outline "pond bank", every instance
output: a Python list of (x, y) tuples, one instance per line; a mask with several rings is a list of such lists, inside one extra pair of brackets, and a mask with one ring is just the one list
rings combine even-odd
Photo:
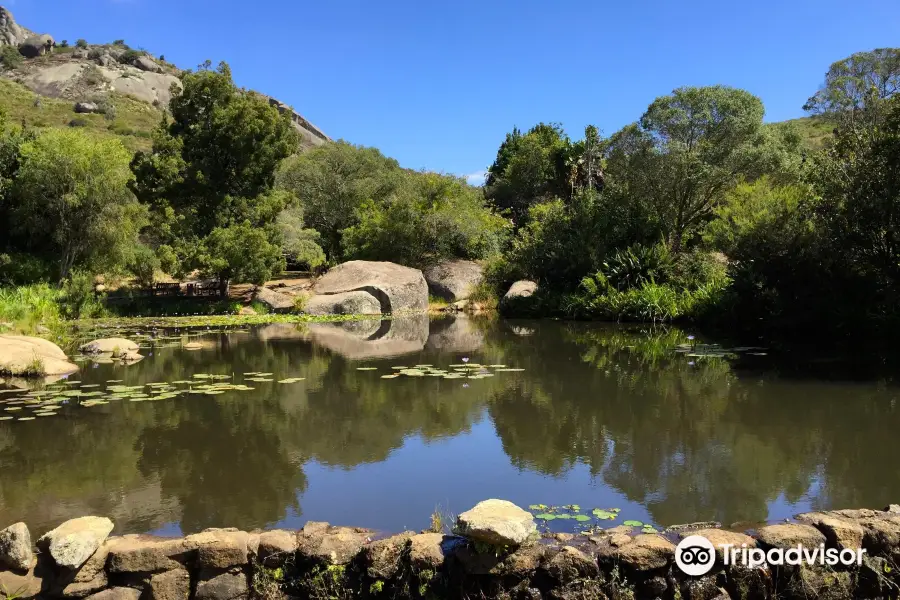
[[(762, 598), (868, 598), (894, 595), (900, 583), (900, 506), (894, 504), (884, 510), (841, 510), (797, 515), (795, 522), (770, 525), (744, 533), (723, 530), (715, 522), (676, 526), (658, 534), (637, 533), (638, 529), (620, 526), (584, 534), (531, 534), (521, 546), (499, 545), (498, 540), (519, 541), (535, 529), (528, 513), (504, 501), (486, 501), (459, 517), (456, 530), (468, 536), (407, 532), (387, 537), (371, 530), (309, 522), (300, 531), (280, 530), (245, 532), (234, 529), (210, 529), (178, 539), (136, 535), (107, 537), (114, 525), (107, 518), (89, 517), (68, 521), (37, 540), (38, 553), (33, 553), (30, 535), (23, 523), (0, 531), (0, 570), (0, 592), (0, 597), (90, 598), (94, 600), (182, 599), (227, 600), (254, 597), (270, 599), (291, 597), (314, 598), (678, 598), (695, 599)], [(862, 566), (849, 568), (821, 566), (747, 568), (721, 565), (721, 554), (709, 573), (701, 577), (686, 577), (674, 563), (676, 544), (688, 535), (702, 535), (713, 543), (764, 548), (819, 547), (866, 550)], [(9, 568), (14, 564), (28, 568), (18, 571)]]

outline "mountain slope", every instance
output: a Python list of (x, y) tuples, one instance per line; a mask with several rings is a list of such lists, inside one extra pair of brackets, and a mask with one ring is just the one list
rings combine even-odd
[[(50, 35), (37, 35), (17, 24), (9, 10), (0, 5), (0, 104), (16, 119), (33, 126), (83, 126), (102, 135), (119, 135), (128, 147), (135, 150), (149, 148), (151, 130), (157, 125), (174, 92), (180, 87), (180, 70), (160, 57), (154, 57), (145, 52), (131, 49), (122, 40), (111, 44), (83, 44), (77, 47), (56, 43)], [(281, 112), (288, 112), (305, 148), (318, 145), (328, 140), (328, 136), (284, 103), (263, 94), (266, 99)]]

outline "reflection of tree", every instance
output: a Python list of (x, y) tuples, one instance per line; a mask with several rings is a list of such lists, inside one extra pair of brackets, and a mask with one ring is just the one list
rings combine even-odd
[[(825, 506), (855, 506), (888, 502), (889, 491), (900, 492), (900, 481), (877, 468), (885, 448), (898, 449), (893, 435), (899, 419), (882, 394), (862, 395), (859, 390), (824, 384), (810, 399), (810, 386), (756, 376), (741, 379), (724, 359), (696, 359), (696, 365), (670, 351), (673, 345), (686, 340), (676, 329), (653, 333), (587, 325), (568, 328), (550, 323), (538, 323), (535, 335), (524, 340), (498, 330), (487, 343), (504, 348), (507, 363), (528, 363), (528, 383), (496, 394), (490, 411), (505, 448), (515, 463), (556, 475), (566, 472), (575, 461), (583, 461), (607, 483), (647, 506), (658, 522), (671, 523), (692, 519), (761, 520), (768, 516), (768, 504), (781, 496), (793, 503), (812, 493), (814, 504)], [(526, 341), (540, 338), (540, 350), (535, 352)], [(846, 432), (864, 432), (866, 443)], [(584, 372), (584, 363), (593, 364), (597, 370)]]
[[(154, 357), (127, 368), (107, 366), (85, 371), (87, 383), (123, 378), (128, 385), (189, 379), (195, 374), (275, 373), (274, 377), (306, 377), (300, 384), (252, 383), (256, 391), (64, 410), (59, 416), (31, 423), (0, 423), (0, 523), (23, 519), (37, 529), (88, 513), (114, 515), (121, 531), (145, 531), (176, 520), (189, 532), (209, 526), (266, 526), (301, 510), (297, 497), (307, 487), (302, 465), (310, 459), (343, 469), (385, 460), (411, 436), (434, 440), (465, 433), (487, 408), (504, 450), (516, 467), (563, 476), (576, 464), (585, 463), (594, 477), (648, 507), (657, 523), (703, 519), (764, 520), (774, 499), (797, 501), (809, 494), (814, 507), (881, 505), (900, 497), (900, 479), (890, 460), (900, 451), (893, 391), (870, 385), (821, 384), (740, 370), (723, 359), (692, 359), (672, 354), (671, 347), (685, 339), (677, 329), (652, 332), (586, 324), (518, 323), (472, 321), (481, 349), (447, 352), (433, 342), (414, 355), (377, 361), (378, 372), (358, 371), (360, 365), (288, 331), (216, 335), (200, 338), (211, 347), (195, 353), (157, 347)], [(383, 380), (379, 377), (393, 365), (427, 363), (445, 366), (467, 355), (485, 364), (503, 363), (526, 370), (471, 382), (426, 377)], [(456, 349), (458, 340), (441, 340)]]

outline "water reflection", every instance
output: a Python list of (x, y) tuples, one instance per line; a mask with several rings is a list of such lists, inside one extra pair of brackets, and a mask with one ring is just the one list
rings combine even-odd
[[(240, 379), (247, 372), (274, 373), (273, 378), (304, 377), (298, 384), (254, 383), (255, 391), (147, 402), (116, 401), (89, 409), (69, 404), (56, 416), (30, 422), (0, 421), (0, 525), (24, 519), (37, 533), (71, 516), (100, 513), (115, 518), (119, 532), (146, 532), (169, 525), (189, 532), (212, 526), (300, 526), (307, 518), (396, 530), (424, 527), (435, 505), (455, 513), (488, 496), (501, 496), (517, 502), (621, 507), (631, 517), (666, 524), (695, 520), (763, 521), (811, 508), (881, 506), (900, 498), (900, 478), (892, 462), (900, 449), (896, 387), (875, 379), (840, 380), (833, 362), (828, 382), (794, 367), (784, 376), (776, 356), (725, 358), (688, 357), (671, 350), (687, 336), (677, 329), (650, 332), (589, 324), (486, 321), (450, 317), (430, 322), (420, 319), (315, 326), (271, 325), (245, 332), (205, 335), (202, 350), (156, 349), (153, 356), (129, 368), (106, 365), (84, 369), (81, 380), (90, 385), (121, 378), (128, 385), (191, 379), (194, 374), (217, 374)], [(395, 366), (427, 363), (446, 367), (465, 358), (484, 364), (503, 364), (524, 369), (476, 381), (432, 377), (380, 379)]]

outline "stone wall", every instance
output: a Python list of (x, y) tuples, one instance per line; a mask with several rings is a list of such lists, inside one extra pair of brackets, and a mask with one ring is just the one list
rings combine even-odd
[[(897, 598), (900, 585), (900, 505), (882, 510), (840, 510), (799, 515), (791, 522), (772, 525), (744, 533), (724, 530), (712, 523), (677, 526), (658, 534), (638, 534), (623, 525), (585, 535), (537, 534), (531, 516), (508, 502), (488, 501), (461, 515), (455, 529), (466, 536), (408, 532), (386, 537), (364, 529), (309, 522), (303, 529), (245, 532), (234, 529), (213, 529), (181, 538), (161, 538), (143, 535), (108, 536), (114, 525), (107, 518), (89, 517), (69, 521), (32, 543), (27, 527), (19, 523), (0, 532), (0, 597), (89, 598), (93, 600), (233, 600), (247, 598), (486, 598), (629, 599), (652, 598), (699, 600), (739, 598)], [(686, 535), (703, 535), (715, 545), (730, 543), (767, 549), (824, 544), (831, 549), (864, 548), (867, 554), (862, 567), (762, 567), (754, 569), (718, 564), (705, 577), (687, 577), (674, 564), (675, 545)]]

